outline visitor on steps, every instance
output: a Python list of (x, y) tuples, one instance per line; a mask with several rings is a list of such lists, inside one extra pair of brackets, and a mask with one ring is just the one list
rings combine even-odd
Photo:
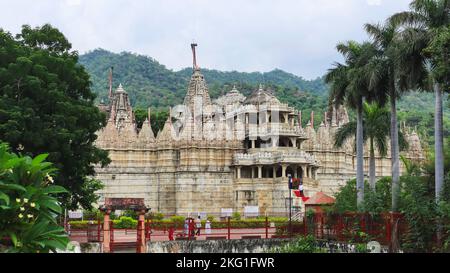
[(211, 223), (208, 219), (205, 224), (205, 233), (207, 234), (211, 234)]
[(202, 228), (200, 216), (198, 216), (198, 217), (195, 221), (195, 225), (197, 230), (196, 233), (197, 236), (200, 236), (200, 232), (201, 226)]

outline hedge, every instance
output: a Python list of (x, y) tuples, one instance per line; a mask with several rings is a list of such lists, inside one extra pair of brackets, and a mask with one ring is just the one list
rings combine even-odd
[[(257, 219), (230, 220), (230, 224), (231, 228), (264, 228), (266, 224), (265, 218), (255, 218)], [(170, 226), (174, 226), (177, 228), (183, 228), (185, 219), (183, 216), (174, 216), (168, 219), (156, 220), (152, 220), (152, 228), (169, 228)], [(113, 220), (113, 224), (115, 228), (126, 229), (136, 229), (138, 221), (130, 217), (122, 216), (117, 220)], [(86, 229), (89, 222), (93, 224), (97, 224), (97, 221), (91, 221), (85, 220), (83, 221), (69, 221), (71, 229)], [(288, 222), (287, 218), (278, 217), (274, 217), (268, 219), (269, 224), (274, 222), (276, 227), (285, 226)], [(211, 223), (211, 228), (228, 228), (228, 221), (217, 221), (213, 220)], [(202, 220), (202, 226), (204, 227), (207, 220)]]

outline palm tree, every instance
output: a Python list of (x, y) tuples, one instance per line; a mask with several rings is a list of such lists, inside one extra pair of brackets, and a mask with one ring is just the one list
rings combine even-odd
[(370, 97), (368, 80), (366, 76), (365, 66), (374, 54), (374, 47), (369, 43), (360, 44), (354, 41), (350, 41), (346, 43), (341, 43), (337, 45), (337, 50), (345, 57), (345, 64), (336, 63), (334, 68), (330, 69), (325, 77), (325, 81), (330, 84), (330, 101), (336, 105), (340, 105), (345, 103), (351, 108), (355, 109), (357, 114), (356, 131), (356, 136), (357, 172), (356, 176), (357, 184), (357, 202), (358, 208), (361, 208), (364, 200), (364, 191), (363, 146), (364, 142), (363, 131), (363, 102), (366, 97)]
[(370, 79), (370, 88), (380, 105), (383, 106), (389, 98), (391, 115), (390, 126), (391, 154), (392, 190), (392, 212), (398, 212), (398, 203), (400, 191), (400, 179), (399, 134), (397, 116), (397, 110), (396, 103), (406, 89), (399, 86), (399, 76), (402, 72), (402, 68), (397, 61), (398, 57), (401, 53), (399, 49), (402, 44), (396, 39), (398, 31), (397, 25), (392, 23), (388, 23), (384, 25), (378, 24), (365, 24), (365, 31), (370, 35), (377, 50), (377, 54), (370, 62), (368, 66), (368, 75)]
[[(369, 161), (369, 183), (372, 190), (375, 190), (376, 171), (375, 152), (375, 145), (381, 157), (386, 156), (388, 148), (388, 137), (390, 134), (390, 113), (386, 108), (382, 107), (375, 103), (370, 104), (366, 102), (363, 106), (363, 119), (364, 127), (363, 132), (364, 138), (364, 142), (369, 141), (369, 154), (370, 152)], [(346, 140), (350, 139), (356, 135), (356, 123), (353, 121), (341, 126), (336, 133), (334, 146), (339, 148), (342, 147)], [(407, 143), (402, 133), (399, 131), (399, 141), (401, 150), (407, 148)]]
[[(445, 87), (445, 77), (448, 81), (448, 75), (440, 75), (436, 68), (439, 67), (437, 60), (448, 66), (448, 52), (434, 52), (430, 54), (426, 54), (425, 49), (428, 48), (444, 29), (449, 27), (450, 23), (450, 0), (414, 0), (410, 5), (410, 11), (401, 12), (393, 15), (390, 19), (392, 23), (404, 27), (401, 36), (404, 40), (404, 45), (410, 45), (405, 49), (410, 52), (409, 58), (403, 59), (409, 61), (410, 65), (406, 71), (418, 72), (418, 67), (421, 73), (427, 68), (432, 80), (432, 85), (435, 95), (435, 188), (436, 200), (439, 201), (443, 187), (444, 176), (443, 129), (443, 113), (442, 94)], [(424, 76), (422, 73), (422, 77), (410, 77), (406, 83), (411, 88), (418, 88), (426, 90), (431, 89), (429, 84), (423, 80)]]

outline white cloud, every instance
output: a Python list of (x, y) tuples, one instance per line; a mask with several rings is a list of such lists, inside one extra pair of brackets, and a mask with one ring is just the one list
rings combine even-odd
[[(198, 62), (201, 67), (214, 68), (223, 70), (254, 71), (269, 71), (275, 68), (279, 68), (307, 78), (313, 78), (324, 74), (331, 64), (340, 58), (335, 49), (335, 43), (351, 39), (362, 40), (367, 38), (362, 27), (364, 23), (382, 21), (392, 13), (407, 9), (410, 0), (383, 1), (367, 0), (286, 0), (282, 1), (256, 0), (239, 1), (235, 0), (185, 0), (181, 1), (169, 0), (93, 0), (89, 1), (75, 0), (60, 1), (56, 0), (20, 0), (12, 1), (0, 0), (1, 17), (0, 26), (14, 33), (19, 32), (21, 24), (40, 25), (48, 22), (61, 30), (71, 42), (74, 48), (81, 53), (100, 47), (116, 52), (130, 51), (151, 56), (169, 68), (178, 69), (191, 66), (190, 44), (194, 39), (198, 44)], [(378, 4), (377, 8), (367, 9), (368, 4)]]
[(367, 0), (367, 4), (371, 6), (378, 6), (382, 5), (382, 0)]
[(72, 6), (79, 6), (81, 4), (81, 0), (67, 0), (65, 1), (67, 5)]

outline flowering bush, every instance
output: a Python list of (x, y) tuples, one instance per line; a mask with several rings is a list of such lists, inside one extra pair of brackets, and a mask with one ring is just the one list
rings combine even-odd
[(67, 191), (61, 186), (52, 185), (53, 181), (53, 176), (56, 170), (50, 162), (45, 162), (47, 155), (43, 154), (33, 158), (26, 156), (19, 156), (8, 151), (8, 147), (4, 144), (0, 144), (0, 238), (4, 244), (8, 246), (7, 251), (12, 252), (43, 252), (56, 251), (56, 249), (65, 249), (69, 241), (64, 229), (57, 224), (56, 219), (62, 213), (62, 209), (54, 195), (64, 193)]

